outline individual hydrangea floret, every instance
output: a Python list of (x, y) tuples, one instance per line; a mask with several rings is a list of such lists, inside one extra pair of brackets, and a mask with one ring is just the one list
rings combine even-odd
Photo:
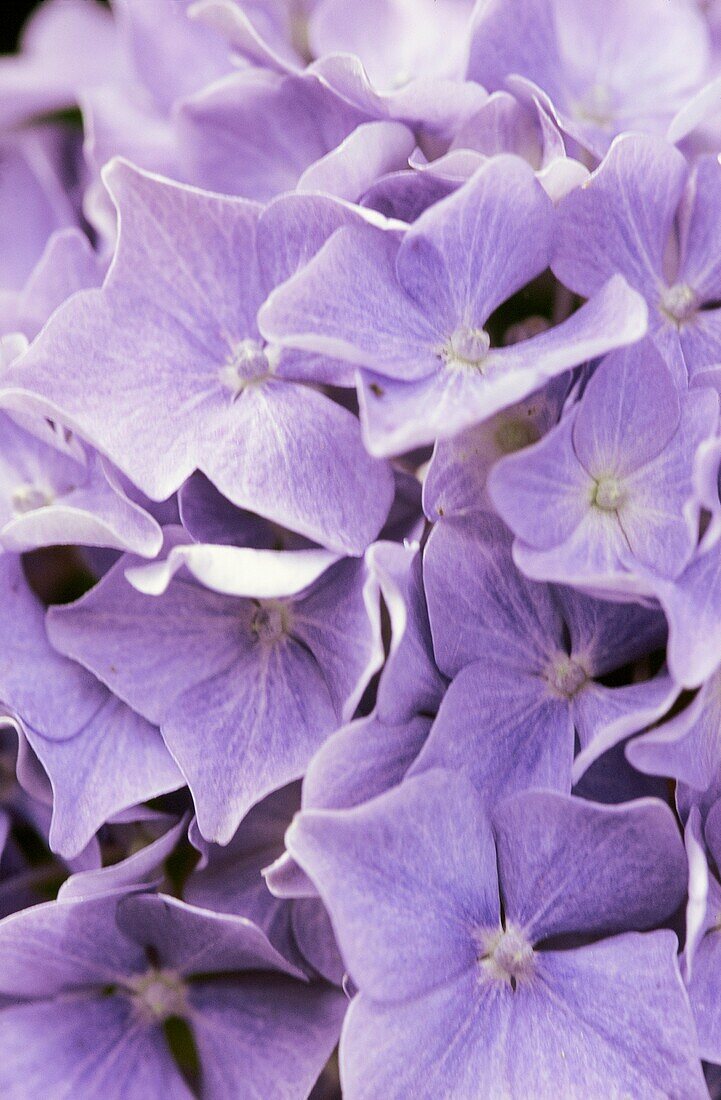
[(699, 89), (708, 74), (710, 55), (708, 32), (700, 13), (681, 0), (637, 0), (631, 6), (624, 0), (607, 0), (602, 5), (593, 0), (490, 0), (477, 6), (467, 74), (491, 90), (508, 86), (516, 93), (538, 98), (564, 131), (600, 159), (616, 134), (631, 130), (663, 134), (679, 108)]
[[(67, 423), (100, 449), (152, 499), (165, 500), (198, 467), (232, 501), (336, 549), (360, 553), (383, 525), (393, 495), (391, 470), (365, 453), (356, 417), (308, 385), (308, 368), (260, 338), (255, 315), (275, 281), (288, 276), (287, 264), (302, 263), (304, 247), (311, 254), (337, 225), (361, 216), (336, 206), (334, 219), (326, 215), (327, 199), (312, 200), (301, 225), (295, 206), (265, 211), (253, 203), (198, 192), (143, 173), (116, 161), (105, 175), (121, 216), (118, 249), (103, 289), (76, 294), (56, 315), (17, 366), (4, 373), (4, 393), (17, 404), (39, 408)], [(138, 415), (138, 408), (154, 408), (155, 416)]]
[(514, 556), (519, 567), (531, 577), (578, 585), (592, 591), (653, 594), (653, 581), (645, 578), (646, 573), (673, 580), (691, 560), (698, 538), (699, 505), (694, 490), (693, 471), (698, 446), (716, 432), (719, 399), (711, 389), (695, 389), (680, 395), (672, 377), (648, 340), (637, 348), (614, 354), (601, 363), (579, 401), (540, 442), (498, 462), (490, 474), (489, 487), (495, 507), (517, 537)]
[(397, 454), (454, 434), (527, 396), (552, 378), (596, 355), (639, 339), (646, 331), (646, 309), (621, 278), (611, 279), (592, 301), (559, 326), (515, 345), (495, 348), (485, 326), (494, 310), (548, 266), (551, 257), (555, 219), (553, 206), (527, 164), (515, 156), (494, 157), (452, 195), (427, 209), (401, 239), (370, 227), (348, 228), (335, 234), (312, 262), (269, 297), (258, 320), (268, 340), (341, 358), (360, 367), (359, 397), (365, 440), (372, 454)]
[[(439, 667), (451, 680), (427, 741), (410, 772), (441, 766), (468, 774), (489, 805), (513, 790), (541, 786), (567, 793), (593, 761), (615, 744), (664, 715), (679, 692), (668, 675), (612, 688), (603, 684), (602, 678), (663, 646), (666, 625), (658, 611), (594, 600), (570, 589), (528, 582), (512, 562), (510, 536), (496, 516), (480, 514), (441, 523), (429, 538), (424, 557), (424, 575), (435, 656)], [(463, 594), (463, 614), (459, 617), (453, 594), (459, 587)]]
[[(331, 986), (304, 983), (302, 974), (273, 948), (261, 930), (248, 920), (207, 912), (162, 895), (119, 896), (112, 894), (33, 907), (0, 923), (0, 992), (15, 1002), (0, 1009), (5, 1054), (0, 1069), (0, 1086), (7, 1097), (70, 1086), (80, 1094), (140, 1100), (159, 1095), (191, 1100), (200, 1078), (208, 1100), (222, 1100), (251, 1086), (259, 1095), (277, 1092), (303, 1100), (334, 1045), (345, 1004)], [(175, 1062), (167, 1036), (167, 1022), (181, 1020), (190, 1030), (197, 1060), (192, 1088)]]
[(304, 811), (286, 836), (289, 850), (314, 880), (329, 909), (351, 976), (359, 989), (346, 1018), (339, 1048), (344, 1095), (352, 1099), (404, 1093), (473, 1095), (480, 1080), (488, 1094), (551, 1096), (615, 1088), (620, 1093), (705, 1097), (706, 1091), (698, 1060), (693, 1021), (675, 957), (675, 937), (669, 931), (637, 932), (660, 924), (684, 896), (686, 867), (682, 844), (669, 809), (651, 799), (612, 809), (546, 792), (528, 792), (500, 803), (491, 826), (474, 791), (462, 777), (436, 770), (411, 780), (361, 807), (343, 811)]
[[(382, 658), (375, 584), (362, 561), (347, 558), (328, 568), (330, 555), (320, 551), (275, 552), (221, 547), (179, 547), (167, 566), (152, 565), (135, 573), (136, 583), (157, 594), (147, 595), (130, 586), (125, 574), (135, 560), (122, 558), (88, 594), (70, 607), (53, 609), (48, 616), (49, 636), (57, 649), (81, 662), (140, 714), (158, 724), (192, 791), (202, 834), (208, 839), (227, 844), (246, 812), (265, 795), (301, 775), (313, 753), (331, 732), (349, 719)], [(178, 568), (191, 568), (200, 581), (183, 574), (173, 577)], [(168, 548), (182, 535), (169, 533)]]
[(587, 296), (599, 289), (611, 274), (619, 273), (644, 296), (649, 308), (649, 333), (683, 389), (688, 378), (719, 362), (721, 351), (721, 264), (717, 261), (721, 199), (721, 167), (716, 157), (703, 157), (691, 168), (679, 151), (661, 139), (626, 134), (616, 140), (600, 166), (587, 183), (567, 196), (559, 207), (559, 232), (552, 267), (560, 279), (574, 291)]

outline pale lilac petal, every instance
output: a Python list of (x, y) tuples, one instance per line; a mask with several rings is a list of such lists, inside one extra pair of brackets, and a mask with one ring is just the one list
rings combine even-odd
[[(607, 358), (596, 370), (584, 393), (574, 427), (573, 436), (574, 449), (579, 460), (592, 477), (598, 477), (608, 473), (625, 476), (647, 465), (663, 451), (677, 429), (681, 414), (678, 393), (670, 373), (647, 342), (644, 355), (640, 355), (637, 348), (627, 352), (617, 352)], [(629, 439), (628, 424), (633, 424), (633, 434)], [(649, 393), (653, 393), (653, 401), (649, 400)]]
[(339, 560), (338, 554), (320, 550), (280, 551), (231, 546), (196, 543), (172, 546), (165, 561), (127, 567), (124, 575), (137, 591), (147, 595), (162, 596), (168, 589), (175, 575), (185, 569), (206, 588), (223, 595), (269, 599), (296, 595), (318, 580), (328, 568)]
[(23, 910), (0, 923), (0, 992), (22, 998), (51, 998), (68, 991), (89, 986), (105, 986), (118, 982), (124, 975), (145, 971), (146, 958), (142, 949), (121, 933), (114, 920), (118, 896), (111, 895), (59, 903), (51, 902)]
[(310, 651), (322, 669), (324, 679), (337, 713), (347, 722), (352, 717), (371, 678), (382, 667), (384, 657), (377, 584), (373, 574), (361, 560), (345, 559), (324, 573), (308, 591), (296, 600), (293, 610), (293, 637)]
[(100, 285), (107, 265), (93, 250), (85, 234), (75, 227), (56, 230), (49, 238), (43, 253), (21, 292), (7, 304), (0, 304), (0, 313), (3, 329), (23, 331), (31, 338), (35, 337), (54, 310), (76, 291)]
[[(360, 58), (375, 88), (393, 90), (412, 80), (419, 72), (431, 77), (448, 76), (456, 79), (461, 76), (466, 33), (472, 6), (465, 0), (420, 0), (415, 4), (389, 4), (381, 0), (370, 0), (359, 9), (341, 0), (321, 0), (314, 9), (309, 26), (309, 40), (314, 54), (319, 57), (328, 54), (353, 54)], [(444, 49), (437, 49), (442, 40)]]
[(103, 997), (99, 991), (0, 1009), (0, 1025), (3, 1035), (4, 1056), (0, 1069), (0, 1088), (8, 1100), (20, 1100), (29, 1095), (59, 1097), (63, 1095), (102, 1096), (110, 1100), (146, 1100), (149, 1096), (162, 1095), (170, 1100), (191, 1100), (193, 1095), (179, 1072), (161, 1030), (148, 1027), (134, 1015), (130, 998)]
[(289, 1100), (308, 1094), (336, 1044), (347, 1003), (345, 996), (339, 991), (321, 982), (308, 986), (285, 979), (243, 977), (242, 981), (228, 980), (200, 983), (190, 991), (194, 1020), (193, 1032), (203, 1071), (203, 1096), (211, 1100), (227, 1100), (229, 1096), (268, 1097)]
[(84, 898), (122, 889), (134, 890), (145, 884), (157, 885), (161, 881), (164, 863), (187, 832), (189, 816), (187, 813), (156, 839), (117, 863), (98, 868), (76, 871), (61, 885), (57, 899), (65, 901)]
[(369, 227), (347, 227), (334, 234), (313, 260), (294, 277), (273, 292), (259, 314), (259, 323), (266, 338), (278, 343), (343, 359), (353, 364), (377, 369), (390, 377), (417, 378), (434, 371), (439, 363), (435, 348), (443, 342), (445, 333), (434, 307), (423, 309), (411, 302), (396, 278), (395, 264), (399, 246), (397, 233)]
[(575, 784), (597, 758), (627, 737), (657, 722), (666, 715), (680, 693), (680, 689), (669, 675), (660, 674), (649, 681), (613, 688), (590, 682), (577, 695), (572, 702), (574, 722), (580, 745), (580, 750), (574, 762), (573, 779)]
[[(577, 407), (570, 413), (538, 443), (516, 454), (508, 455), (496, 464), (490, 474), (488, 485), (491, 498), (500, 515), (521, 540), (540, 550), (550, 550), (571, 537), (589, 514), (594, 481), (578, 461), (573, 445), (574, 430), (579, 412)], [(538, 509), (538, 499), (544, 499), (546, 508)]]
[(168, 704), (188, 682), (194, 683), (230, 665), (234, 656), (240, 616), (238, 601), (233, 601), (193, 584), (173, 584), (162, 597), (143, 596), (130, 585), (124, 575), (125, 563), (121, 560), (105, 576), (96, 587), (78, 602), (65, 608), (53, 608), (48, 614), (47, 627), (53, 646), (83, 662), (121, 698), (155, 724), (160, 721)]
[(303, 808), (323, 809), (350, 808), (368, 801), (400, 783), (422, 748), (431, 725), (431, 719), (420, 715), (403, 724), (384, 724), (372, 715), (351, 723), (328, 739), (311, 761), (303, 781)]
[(718, 421), (718, 398), (711, 390), (691, 390), (683, 404), (680, 424), (673, 438), (659, 455), (624, 480), (627, 497), (618, 509), (618, 518), (634, 558), (649, 569), (670, 577), (678, 576), (691, 558), (696, 545), (698, 525), (698, 508), (695, 503), (692, 478), (694, 457), (699, 446), (714, 434)]
[[(497, 926), (499, 917), (495, 862), (491, 836), (477, 796), (465, 782), (449, 773), (435, 772), (412, 779), (363, 806), (344, 811), (305, 811), (296, 818), (286, 837), (288, 850), (315, 882), (328, 908), (341, 951), (353, 978), (368, 994), (384, 1001), (400, 1001), (455, 978), (473, 965), (476, 953), (469, 916), (478, 926)], [(454, 805), (454, 815), (447, 814), (449, 804)]]
[(612, 933), (654, 926), (673, 913), (685, 895), (687, 870), (683, 845), (673, 815), (667, 806), (651, 798), (617, 807), (600, 806), (554, 793), (534, 792), (513, 795), (495, 808), (494, 827), (507, 919), (527, 929), (530, 936), (537, 940), (567, 932)]
[(302, 67), (302, 60), (290, 41), (291, 37), (278, 9), (265, 4), (253, 5), (247, 11), (232, 0), (196, 0), (189, 12), (190, 17), (221, 34), (235, 53), (257, 66), (281, 73), (296, 72)]
[(154, 947), (162, 965), (175, 969), (185, 977), (228, 971), (275, 971), (288, 975), (299, 976), (298, 971), (273, 948), (265, 934), (250, 921), (244, 918), (210, 912), (187, 904), (173, 897), (154, 894), (139, 894), (120, 898), (118, 903), (117, 924), (123, 932), (141, 945)]
[(701, 816), (697, 806), (692, 806), (684, 831), (684, 840), (689, 870), (688, 883), (688, 899), (686, 907), (686, 934), (683, 957), (684, 977), (688, 985), (693, 973), (693, 965), (696, 952), (713, 919), (713, 915), (707, 913), (709, 906), (710, 876), (703, 836)]
[[(392, 503), (394, 488), (392, 473), (387, 464), (369, 456), (364, 447), (357, 417), (312, 389), (272, 380), (239, 398), (229, 416), (227, 411), (213, 417), (212, 432), (204, 444), (199, 466), (220, 491), (236, 505), (257, 513), (330, 548), (354, 554), (361, 553), (382, 528)], [(245, 460), (238, 462), (240, 450)]]
[(691, 702), (669, 721), (630, 742), (626, 748), (626, 755), (633, 766), (646, 773), (670, 776), (700, 792), (706, 791), (714, 780), (721, 760), (721, 675), (717, 673), (711, 676)]
[(617, 138), (601, 165), (581, 188), (570, 193), (560, 204), (558, 234), (552, 268), (559, 279), (576, 292), (588, 296), (598, 289), (612, 274), (619, 272), (650, 301), (657, 301), (663, 284), (663, 254), (686, 182), (688, 167), (681, 153), (661, 139), (635, 134)]
[[(301, 776), (313, 754), (339, 722), (324, 676), (314, 657), (301, 645), (292, 643), (269, 651), (259, 662), (253, 653), (234, 655), (232, 665), (188, 688), (166, 708), (162, 722), (163, 736), (191, 788), (202, 835), (218, 843), (227, 843), (250, 808), (271, 791)], [(199, 716), (203, 716), (203, 733), (199, 736)]]
[[(698, 1056), (696, 1035), (676, 959), (676, 938), (671, 932), (664, 931), (641, 934), (629, 933), (573, 950), (544, 952), (539, 963), (538, 999), (517, 1013), (511, 1050), (524, 1053), (513, 1063), (515, 1088), (524, 1092), (528, 1081), (539, 1082), (534, 1094), (552, 1100), (553, 1096), (593, 1093), (604, 1094), (610, 1089), (633, 1096), (674, 1096), (704, 1100), (706, 1092)], [(553, 1031), (546, 1021), (553, 1012)]]
[(178, 116), (180, 152), (190, 178), (209, 190), (255, 199), (265, 202), (282, 192), (294, 190), (305, 171), (339, 145), (365, 118), (361, 113), (339, 97), (313, 74), (283, 76), (266, 70), (250, 68), (215, 82), (182, 104)]
[[(494, 309), (547, 267), (550, 257), (554, 221), (552, 204), (534, 178), (532, 171), (519, 157), (499, 156), (481, 167), (471, 180), (446, 199), (433, 206), (416, 221), (402, 242), (397, 259), (398, 281), (420, 309), (437, 311), (442, 300), (442, 310), (453, 327), (462, 320), (469, 326), (481, 328)], [(531, 242), (526, 230), (533, 225)]]
[(184, 779), (157, 729), (108, 692), (106, 702), (75, 737), (62, 741), (43, 738), (27, 727), (25, 735), (47, 774), (53, 788), (53, 814), (49, 839), (51, 848), (68, 857), (80, 853), (97, 831), (115, 813), (184, 786)]
[(721, 544), (716, 544), (704, 552), (698, 552), (682, 574), (672, 582), (659, 578), (652, 580), (651, 589), (660, 602), (669, 623), (669, 635), (667, 657), (672, 675), (685, 687), (696, 687), (709, 677), (721, 662), (721, 606), (718, 601), (721, 590)]
[(483, 659), (490, 653), (496, 662), (504, 661), (507, 669), (540, 672), (554, 652), (563, 647), (563, 626), (560, 614), (549, 589), (529, 582), (516, 570), (511, 557), (511, 536), (499, 519), (487, 513), (439, 524), (430, 535), (424, 554), (424, 577), (434, 649), (439, 668), (451, 678), (471, 662)]
[(0, 651), (0, 699), (13, 717), (45, 738), (60, 741), (74, 738), (94, 718), (107, 701), (107, 692), (87, 671), (55, 652), (46, 637), (44, 608), (28, 587), (19, 557), (8, 553), (0, 555), (0, 578), (3, 592), (2, 619), (5, 643)]
[(380, 120), (361, 124), (334, 149), (306, 169), (298, 179), (297, 188), (299, 192), (323, 192), (351, 202), (358, 201), (380, 176), (392, 171), (405, 168), (415, 144), (415, 137), (408, 127), (398, 122)]
[(719, 1027), (721, 1023), (717, 985), (718, 968), (721, 963), (721, 937), (716, 931), (712, 931), (703, 938), (695, 953), (692, 974), (688, 984), (688, 994), (694, 1014), (701, 1057), (715, 1063), (721, 1062), (721, 1043), (719, 1039)]
[(484, 805), (490, 807), (498, 800), (515, 791), (538, 787), (570, 793), (574, 743), (572, 713), (567, 700), (550, 693), (546, 680), (512, 668), (488, 655), (484, 659), (468, 666), (454, 678), (444, 697), (427, 739), (409, 773), (414, 776), (432, 768), (444, 768), (467, 775), (482, 796)]

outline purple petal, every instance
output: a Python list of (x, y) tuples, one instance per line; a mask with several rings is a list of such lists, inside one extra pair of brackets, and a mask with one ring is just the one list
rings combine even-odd
[(286, 979), (267, 977), (261, 979), (245, 978), (241, 981), (201, 982), (190, 993), (193, 1010), (193, 1031), (202, 1067), (203, 1095), (210, 1100), (227, 1100), (228, 1096), (294, 1097), (308, 1094), (336, 1044), (347, 1003), (342, 993), (322, 983), (307, 986)]
[(143, 946), (154, 948), (163, 965), (174, 969), (189, 979), (196, 975), (241, 971), (275, 971), (286, 975), (303, 976), (273, 948), (265, 934), (248, 919), (199, 909), (167, 895), (145, 894), (121, 898), (118, 904), (117, 924), (125, 934)]
[(657, 303), (663, 283), (663, 255), (688, 175), (688, 168), (682, 155), (663, 140), (635, 134), (617, 138), (602, 164), (584, 185), (567, 196), (559, 206), (559, 231), (552, 267), (558, 278), (576, 292), (589, 297), (612, 275), (619, 272), (651, 302)]
[(5, 1096), (19, 1100), (24, 1095), (53, 1095), (102, 1096), (110, 1100), (146, 1100), (148, 1096), (162, 1095), (170, 1100), (191, 1100), (192, 1094), (179, 1072), (160, 1028), (149, 1027), (136, 1017), (130, 998), (105, 997), (98, 991), (71, 998), (67, 996), (44, 1002), (24, 1004), (0, 1010), (0, 1026), (3, 1032), (4, 1057), (0, 1070), (0, 1088)]
[(444, 697), (427, 739), (409, 773), (414, 776), (431, 768), (444, 768), (467, 775), (489, 807), (512, 792), (540, 786), (570, 794), (574, 741), (574, 733), (569, 700), (552, 694), (546, 680), (487, 655), (483, 660), (467, 666), (455, 677)]
[(405, 723), (395, 725), (385, 724), (373, 716), (350, 723), (327, 740), (311, 761), (303, 781), (303, 809), (322, 809), (351, 808), (364, 803), (400, 783), (424, 744), (431, 724), (427, 717), (418, 716)]
[(432, 533), (425, 548), (423, 568), (435, 654), (439, 667), (451, 678), (468, 664), (485, 657), (490, 651), (495, 661), (505, 658), (507, 665), (523, 671), (540, 672), (554, 653), (563, 646), (562, 621), (549, 589), (529, 582), (518, 572), (511, 558), (511, 538), (501, 522), (486, 512), (440, 524)]
[(435, 772), (410, 780), (363, 806), (341, 811), (305, 811), (296, 818), (286, 837), (288, 850), (315, 882), (328, 908), (341, 951), (357, 984), (378, 1000), (398, 1002), (453, 979), (472, 966), (478, 949), (473, 940), (473, 921), (480, 926), (498, 926), (499, 915), (494, 853), (490, 833), (475, 793), (459, 778), (443, 772)]
[(20, 998), (52, 998), (64, 992), (86, 986), (106, 986), (120, 980), (125, 975), (146, 970), (145, 952), (125, 937), (115, 923), (117, 896), (107, 895), (78, 901), (52, 902), (26, 909), (4, 920), (0, 925), (0, 992)]
[(671, 810), (655, 799), (644, 799), (618, 807), (600, 806), (555, 793), (531, 792), (513, 795), (495, 808), (494, 821), (501, 883), (508, 921), (525, 928), (535, 941), (568, 932), (605, 934), (654, 926), (675, 911), (685, 894), (687, 873), (684, 849)]

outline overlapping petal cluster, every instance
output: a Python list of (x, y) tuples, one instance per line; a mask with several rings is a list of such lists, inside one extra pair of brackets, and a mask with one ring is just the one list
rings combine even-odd
[(0, 1052), (0, 1097), (10, 1100), (527, 1100), (698, 1100), (721, 1097), (721, 24), (719, 4), (688, 0), (208, 0), (44, 0), (28, 23), (17, 54), (0, 58)]

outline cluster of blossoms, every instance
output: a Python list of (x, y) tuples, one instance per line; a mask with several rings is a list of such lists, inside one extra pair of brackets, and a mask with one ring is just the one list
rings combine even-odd
[(721, 1090), (721, 2), (675, 0), (115, 0), (47, 0), (28, 23), (18, 55), (0, 59), (0, 1093), (4, 1100), (331, 1100), (601, 1100), (708, 1100)]

